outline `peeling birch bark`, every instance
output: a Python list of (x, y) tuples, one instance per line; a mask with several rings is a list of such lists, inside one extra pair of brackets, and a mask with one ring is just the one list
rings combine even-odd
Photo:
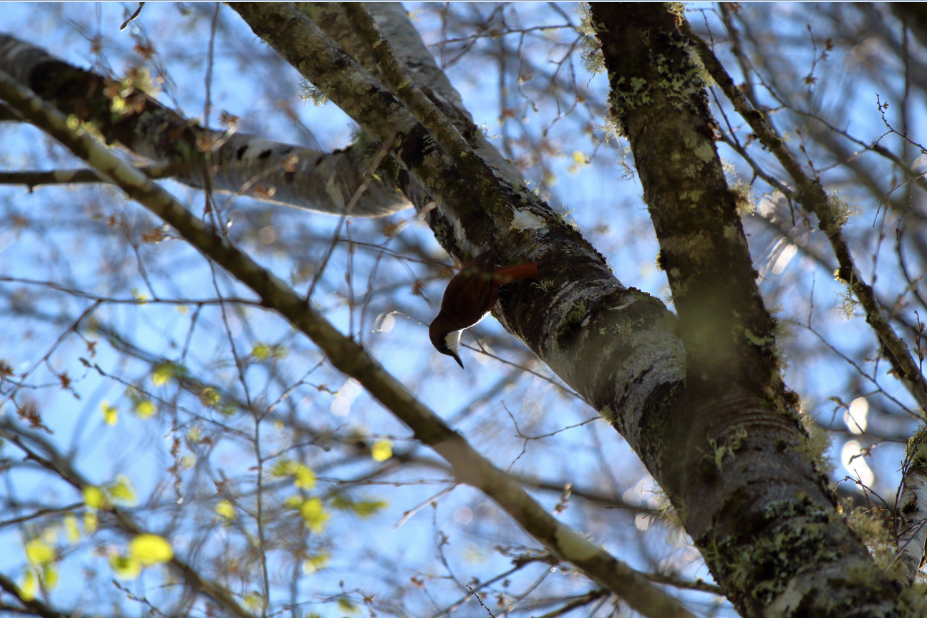
[[(204, 170), (208, 169), (210, 190), (245, 195), (259, 200), (339, 216), (359, 185), (376, 148), (362, 142), (346, 149), (328, 153), (290, 144), (280, 143), (244, 133), (212, 131), (191, 123), (135, 87), (109, 89), (103, 77), (67, 64), (49, 55), (44, 50), (0, 33), (0, 68), (53, 104), (62, 112), (94, 125), (109, 143), (119, 142), (135, 154), (157, 162), (168, 162), (175, 174), (175, 180), (199, 189), (206, 189)], [(427, 197), (416, 184), (405, 184), (397, 177), (396, 184), (383, 180), (372, 180), (350, 215), (372, 217), (384, 216), (427, 202)], [(114, 122), (111, 109), (117, 100), (123, 111)]]

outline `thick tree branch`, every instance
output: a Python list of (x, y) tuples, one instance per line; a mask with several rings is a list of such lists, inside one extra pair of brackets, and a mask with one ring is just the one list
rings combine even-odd
[[(117, 81), (74, 67), (47, 54), (43, 50), (0, 33), (0, 67), (62, 111), (80, 121), (90, 123), (111, 143), (118, 142), (136, 154), (158, 162), (172, 169), (175, 180), (197, 188), (206, 188), (205, 171), (209, 172), (209, 186), (212, 190), (244, 195), (263, 201), (334, 215), (342, 214), (346, 202), (356, 191), (375, 149), (367, 140), (360, 140), (348, 148), (330, 153), (278, 142), (235, 131), (233, 124), (227, 131), (214, 131), (195, 125), (159, 103), (142, 89), (144, 85), (140, 75)], [(381, 170), (383, 179), (373, 182), (351, 212), (352, 216), (375, 217), (388, 215), (426, 201), (426, 196), (414, 187), (403, 186), (401, 191), (393, 184), (394, 172), (387, 164)]]
[[(639, 453), (643, 446), (639, 420), (646, 401), (657, 391), (682, 380), (683, 350), (673, 327), (674, 318), (659, 301), (639, 291), (622, 287), (595, 249), (521, 184), (512, 184), (491, 165), (450, 158), (395, 95), (378, 82), (299, 11), (286, 4), (241, 3), (232, 5), (258, 34), (375, 138), (382, 141), (396, 132), (395, 158), (419, 179), (438, 204), (428, 219), (438, 241), (462, 263), (491, 245), (503, 262), (541, 261), (545, 280), (536, 285), (518, 283), (513, 293), (498, 302), (496, 317), (544, 360), (552, 370), (613, 424)], [(469, 144), (481, 138), (481, 133), (473, 126), (459, 131)], [(463, 112), (453, 116), (458, 127), (465, 126)]]
[[(829, 616), (836, 606), (850, 608), (843, 615), (872, 615), (895, 608), (897, 588), (877, 566), (837, 512), (835, 501), (796, 415), (798, 399), (782, 382), (776, 344), (775, 322), (763, 305), (738, 209), (739, 197), (728, 187), (715, 144), (715, 123), (711, 116), (699, 67), (691, 59), (689, 41), (676, 29), (680, 18), (661, 5), (607, 3), (590, 5), (610, 80), (612, 116), (628, 138), (661, 249), (659, 260), (667, 274), (680, 319), (688, 366), (686, 384), (644, 418), (650, 437), (644, 463), (669, 495), (724, 592), (744, 616)], [(846, 581), (846, 568), (867, 574), (859, 581)]]
[(25, 610), (23, 613), (29, 613), (47, 618), (66, 618), (74, 614), (70, 612), (64, 613), (56, 611), (41, 601), (34, 599), (27, 600), (23, 598), (18, 586), (11, 580), (0, 573), (0, 587), (15, 598), (19, 600)]
[(482, 490), (550, 551), (575, 565), (593, 580), (622, 597), (632, 608), (646, 616), (693, 616), (679, 602), (648, 582), (644, 577), (551, 516), (513, 480), (497, 469), (391, 376), (355, 342), (343, 335), (287, 286), (193, 216), (170, 195), (86, 134), (76, 135), (67, 125), (67, 118), (4, 74), (0, 72), (0, 97), (98, 171), (109, 178), (131, 197), (171, 225), (189, 242), (255, 292), (266, 306), (273, 308), (320, 347), (335, 367), (358, 381), (383, 405), (411, 429), (418, 440), (431, 447), (451, 465), (458, 480)]
[(827, 235), (839, 265), (837, 275), (857, 297), (865, 310), (867, 321), (883, 343), (887, 358), (921, 408), (927, 410), (927, 384), (906, 343), (895, 332), (881, 310), (872, 288), (863, 278), (856, 267), (849, 247), (841, 229), (848, 214), (838, 206), (836, 200), (829, 198), (817, 178), (809, 178), (765, 115), (751, 106), (705, 41), (693, 32), (687, 21), (683, 19), (679, 29), (695, 43), (697, 52), (708, 72), (717, 83), (738, 112), (747, 122), (760, 140), (774, 155), (799, 189), (796, 199), (818, 217), (820, 229)]

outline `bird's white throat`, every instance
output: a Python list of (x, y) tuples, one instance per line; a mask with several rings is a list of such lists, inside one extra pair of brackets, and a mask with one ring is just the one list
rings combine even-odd
[(461, 331), (453, 331), (449, 333), (445, 336), (445, 342), (448, 348), (452, 351), (456, 353), (458, 351), (461, 335)]

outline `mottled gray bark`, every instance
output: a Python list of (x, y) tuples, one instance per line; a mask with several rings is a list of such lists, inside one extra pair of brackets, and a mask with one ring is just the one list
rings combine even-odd
[(738, 198), (727, 185), (715, 144), (715, 125), (709, 111), (701, 67), (693, 61), (692, 44), (676, 27), (683, 18), (659, 4), (591, 4), (610, 82), (612, 116), (629, 141), (661, 248), (659, 262), (668, 274), (687, 357), (687, 380), (673, 394), (645, 411), (645, 464), (668, 494), (718, 582), (743, 616), (851, 616), (904, 615), (912, 609), (898, 598), (899, 588), (878, 568), (838, 512), (809, 437), (798, 420), (798, 398), (783, 385), (776, 348), (775, 322), (763, 305), (738, 211)]
[[(320, 347), (334, 367), (358, 381), (376, 399), (412, 430), (416, 439), (432, 448), (450, 464), (457, 479), (481, 490), (497, 503), (555, 556), (573, 563), (594, 581), (619, 595), (636, 611), (653, 618), (695, 618), (680, 603), (649, 582), (639, 573), (553, 517), (514, 480), (497, 469), (439, 417), (421, 403), (397, 380), (390, 375), (351, 338), (345, 336), (289, 287), (194, 216), (169, 194), (85, 133), (79, 134), (70, 128), (65, 117), (0, 71), (0, 97), (144, 206), (176, 229), (180, 235), (255, 292), (264, 306), (272, 308)], [(176, 557), (170, 563), (189, 582), (205, 592), (231, 614), (241, 616), (244, 612), (223, 590), (204, 580)], [(77, 489), (82, 490), (88, 483), (68, 468), (51, 466)], [(136, 536), (141, 531), (131, 520), (120, 516), (118, 526)], [(6, 435), (0, 422), (0, 435)]]
[(899, 496), (896, 526), (898, 549), (887, 570), (890, 576), (907, 586), (912, 585), (925, 560), (925, 545), (927, 545), (927, 429), (923, 429), (909, 441), (903, 468), (902, 488)]
[[(673, 329), (675, 320), (658, 299), (621, 285), (595, 249), (517, 180), (515, 169), (497, 155), (492, 161), (467, 153), (457, 157), (448, 156), (443, 145), (462, 137), (478, 154), (484, 138), (463, 110), (447, 114), (448, 124), (430, 132), (389, 89), (356, 62), (301, 12), (287, 5), (247, 4), (232, 5), (258, 34), (378, 141), (394, 140), (391, 153), (433, 195), (436, 205), (426, 219), (445, 248), (462, 263), (486, 247), (494, 246), (504, 263), (541, 261), (542, 281), (522, 282), (500, 300), (494, 313), (501, 323), (539, 355), (560, 376), (602, 414), (623, 427), (633, 449), (644, 449), (638, 421), (643, 404), (654, 392), (670, 390), (684, 376), (684, 352)], [(430, 98), (442, 112), (447, 98)]]
[[(327, 153), (242, 133), (213, 131), (189, 122), (130, 84), (112, 88), (104, 77), (69, 65), (49, 55), (43, 50), (6, 35), (0, 35), (0, 68), (53, 104), (61, 111), (93, 124), (109, 143), (118, 142), (139, 156), (170, 165), (175, 180), (197, 188), (206, 188), (207, 176), (210, 190), (250, 196), (261, 201), (296, 207), (327, 214), (340, 215), (360, 185), (376, 149), (364, 140), (344, 150)], [(374, 217), (387, 215), (427, 201), (427, 196), (419, 189), (405, 185), (388, 169), (382, 169), (381, 180), (373, 180), (351, 211), (352, 216)], [(121, 107), (118, 115), (111, 112), (115, 99)]]

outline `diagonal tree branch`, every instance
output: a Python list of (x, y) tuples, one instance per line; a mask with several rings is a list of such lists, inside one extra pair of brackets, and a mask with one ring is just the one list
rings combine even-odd
[[(0, 33), (0, 68), (53, 104), (62, 112), (94, 126), (109, 143), (118, 142), (134, 153), (169, 167), (175, 180), (197, 188), (206, 188), (204, 173), (209, 173), (209, 188), (216, 191), (244, 195), (263, 201), (329, 214), (341, 215), (349, 197), (356, 192), (376, 148), (366, 139), (359, 139), (350, 147), (329, 153), (237, 132), (232, 124), (228, 131), (213, 131), (192, 123), (147, 94), (141, 77), (131, 75), (119, 81), (81, 69), (50, 56), (44, 50)], [(427, 200), (419, 188), (403, 186), (386, 164), (381, 179), (374, 181), (351, 212), (352, 216), (373, 217), (388, 215)], [(24, 181), (31, 186), (43, 180), (29, 178)], [(80, 182), (59, 177), (60, 182)], [(22, 181), (3, 178), (6, 183)]]
[(430, 446), (451, 465), (458, 480), (481, 490), (496, 502), (530, 534), (554, 554), (571, 562), (593, 580), (622, 597), (632, 608), (646, 616), (693, 616), (680, 603), (650, 583), (641, 575), (551, 516), (512, 479), (497, 469), (391, 376), (355, 342), (342, 334), (282, 282), (197, 219), (170, 195), (86, 134), (77, 134), (67, 127), (67, 118), (6, 75), (0, 72), (0, 97), (103, 175), (109, 178), (131, 197), (170, 224), (189, 242), (258, 294), (265, 305), (274, 309), (321, 348), (335, 367), (358, 381), (383, 405), (411, 429), (418, 440)]

